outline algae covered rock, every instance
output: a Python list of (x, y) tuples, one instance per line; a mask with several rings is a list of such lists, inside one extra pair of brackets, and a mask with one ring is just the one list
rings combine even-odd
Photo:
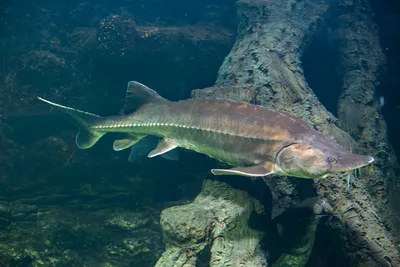
[(109, 227), (128, 232), (134, 231), (145, 228), (150, 229), (155, 220), (156, 219), (151, 217), (150, 218), (151, 214), (141, 213), (122, 213), (120, 214), (115, 215), (117, 216), (111, 218), (106, 221), (106, 225)]
[(258, 246), (263, 234), (249, 227), (247, 220), (251, 213), (256, 211), (256, 207), (260, 205), (244, 191), (234, 189), (226, 184), (216, 181), (206, 180), (203, 185), (202, 193), (191, 203), (183, 206), (176, 206), (163, 210), (161, 217), (161, 222), (166, 250), (158, 261), (156, 266), (197, 266), (202, 263), (212, 266), (267, 266), (266, 257)]
[[(162, 252), (161, 231), (157, 223), (158, 212), (147, 212), (146, 225), (153, 225), (153, 227), (139, 228), (143, 219), (143, 214), (139, 212), (135, 213), (120, 209), (116, 211), (111, 209), (103, 209), (92, 211), (67, 210), (53, 207), (32, 209), (31, 205), (20, 205), (19, 212), (8, 216), (8, 224), (14, 226), (0, 229), (2, 240), (0, 247), (1, 252), (0, 257), (2, 266), (133, 266), (153, 266)], [(3, 210), (13, 210), (12, 204), (6, 202), (2, 204)], [(28, 215), (32, 214), (36, 217), (34, 222)], [(122, 227), (114, 227), (118, 224)]]

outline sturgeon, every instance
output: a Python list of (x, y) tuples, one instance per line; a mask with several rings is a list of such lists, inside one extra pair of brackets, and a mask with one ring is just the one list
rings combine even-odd
[(81, 149), (91, 148), (103, 135), (109, 132), (118, 132), (124, 135), (121, 139), (114, 141), (113, 146), (114, 150), (119, 151), (130, 147), (147, 135), (161, 137), (157, 147), (148, 154), (149, 159), (179, 147), (195, 151), (204, 154), (234, 167), (230, 169), (211, 169), (213, 175), (236, 175), (256, 177), (274, 174), (279, 175), (303, 178), (324, 178), (331, 174), (345, 172), (365, 166), (373, 162), (374, 158), (369, 156), (353, 154), (345, 150), (335, 142), (316, 130), (300, 119), (285, 113), (273, 111), (261, 106), (229, 100), (213, 99), (190, 99), (174, 102), (167, 100), (148, 87), (138, 82), (130, 81), (127, 88), (127, 94), (124, 107), (121, 114), (114, 116), (104, 117), (57, 104), (42, 98), (38, 98), (64, 112), (75, 124), (79, 130), (76, 136), (76, 144)]

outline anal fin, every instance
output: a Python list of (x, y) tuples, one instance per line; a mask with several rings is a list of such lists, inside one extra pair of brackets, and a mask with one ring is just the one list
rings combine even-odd
[(238, 168), (226, 169), (212, 169), (211, 172), (215, 175), (235, 175), (253, 177), (260, 177), (269, 175), (274, 173), (274, 170), (276, 165), (273, 163), (269, 162), (265, 162), (263, 163), (258, 165), (247, 167)]
[(130, 147), (137, 143), (140, 140), (144, 137), (146, 136), (144, 135), (137, 136), (135, 135), (127, 134), (125, 138), (117, 140), (114, 141), (113, 145), (113, 149), (116, 151), (120, 151)]
[(166, 153), (171, 150), (175, 149), (177, 146), (178, 145), (174, 142), (165, 140), (166, 139), (163, 139), (159, 141), (157, 147), (148, 154), (149, 159), (150, 158)]
[[(131, 152), (128, 159), (131, 162), (136, 162), (142, 160), (157, 144), (159, 138), (158, 137), (149, 135), (144, 137), (132, 146)], [(169, 150), (171, 151), (165, 153), (159, 156), (168, 160), (177, 161), (179, 160), (179, 154), (177, 150)]]

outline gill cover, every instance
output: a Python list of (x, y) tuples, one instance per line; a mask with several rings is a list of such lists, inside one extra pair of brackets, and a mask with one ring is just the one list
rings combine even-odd
[(276, 161), (282, 172), (287, 175), (292, 176), (303, 178), (319, 178), (329, 173), (330, 169), (330, 165), (328, 160), (326, 156), (323, 152), (308, 145), (300, 143), (301, 144), (294, 144), (284, 148), (278, 153)]

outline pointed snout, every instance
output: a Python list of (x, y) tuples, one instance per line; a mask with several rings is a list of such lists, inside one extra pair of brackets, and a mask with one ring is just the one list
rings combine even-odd
[(360, 168), (372, 163), (374, 160), (374, 158), (370, 156), (360, 155), (348, 153), (339, 156), (335, 165), (335, 167), (339, 172), (348, 171)]

